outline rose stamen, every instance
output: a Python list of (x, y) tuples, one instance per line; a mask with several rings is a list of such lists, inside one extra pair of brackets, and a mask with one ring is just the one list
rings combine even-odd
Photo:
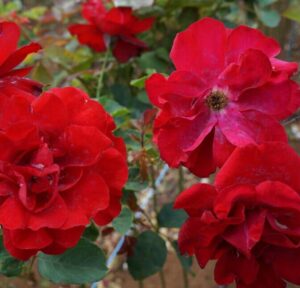
[(223, 91), (212, 91), (208, 96), (206, 99), (206, 104), (214, 111), (219, 111), (225, 107), (228, 103), (228, 99)]

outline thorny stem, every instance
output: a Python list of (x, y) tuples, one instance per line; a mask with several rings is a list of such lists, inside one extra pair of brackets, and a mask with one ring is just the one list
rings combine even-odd
[(139, 283), (139, 288), (144, 288), (144, 284), (142, 280), (141, 280), (137, 283)]
[(100, 98), (103, 87), (103, 80), (106, 68), (107, 63), (109, 58), (109, 54), (110, 52), (108, 48), (107, 51), (105, 54), (103, 63), (102, 68), (99, 74), (97, 86), (96, 95), (96, 99), (99, 100)]

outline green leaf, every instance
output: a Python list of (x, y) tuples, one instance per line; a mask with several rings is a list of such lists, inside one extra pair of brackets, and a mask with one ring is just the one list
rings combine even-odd
[(136, 192), (139, 192), (143, 190), (148, 187), (148, 182), (146, 181), (142, 181), (140, 175), (140, 171), (138, 167), (130, 167), (129, 170), (129, 178), (127, 183), (126, 184), (125, 189), (128, 190)]
[(142, 182), (137, 180), (135, 181), (130, 181), (126, 183), (125, 188), (127, 190), (133, 191), (135, 192), (139, 192), (147, 188), (148, 186), (148, 182)]
[(96, 239), (97, 239), (99, 235), (99, 231), (97, 227), (93, 224), (93, 223), (87, 227), (84, 232), (83, 237), (88, 239), (92, 241), (96, 241)]
[(187, 218), (187, 215), (185, 211), (181, 210), (177, 210), (173, 209), (173, 203), (168, 203), (163, 206), (158, 215), (158, 222), (160, 227), (173, 228), (180, 228)]
[(132, 212), (128, 207), (124, 206), (123, 206), (122, 210), (119, 216), (113, 220), (112, 225), (116, 231), (123, 235), (124, 234), (130, 229), (134, 217)]
[(30, 19), (35, 20), (39, 20), (45, 13), (47, 9), (47, 7), (43, 6), (37, 6), (25, 11), (22, 15)]
[(0, 274), (8, 277), (12, 277), (17, 276), (21, 274), (24, 263), (24, 262), (18, 260), (14, 258), (8, 253), (4, 247), (3, 242), (3, 238), (1, 235), (0, 242)]
[(134, 251), (133, 255), (128, 257), (127, 261), (130, 274), (137, 280), (141, 280), (146, 278), (158, 272), (162, 269), (167, 257), (167, 250), (165, 242), (162, 238), (155, 233), (151, 231), (145, 231), (139, 235)]
[(277, 2), (279, 0), (257, 0), (258, 4), (260, 7), (264, 7), (268, 6)]
[(77, 246), (68, 250), (63, 255), (47, 255), (41, 252), (38, 256), (38, 269), (41, 275), (55, 283), (68, 284), (83, 284), (98, 281), (104, 278), (108, 270), (105, 263), (106, 261), (105, 257), (101, 249), (87, 239), (82, 238), (77, 245)]
[(31, 73), (32, 79), (36, 80), (37, 81), (41, 82), (45, 84), (50, 84), (52, 81), (52, 76), (46, 68), (42, 63), (37, 63), (34, 67)]
[(290, 6), (284, 11), (283, 16), (291, 20), (293, 20), (299, 22), (300, 22), (300, 4), (296, 5), (292, 5)]
[(257, 6), (255, 6), (255, 10), (258, 17), (265, 25), (272, 28), (277, 27), (280, 22), (281, 18), (280, 14), (277, 11), (273, 10), (264, 10)]
[(121, 116), (126, 115), (130, 112), (129, 111), (126, 107), (122, 106), (117, 102), (112, 99), (105, 97), (101, 97), (99, 101), (104, 107), (106, 111), (110, 113), (113, 117), (117, 117)]
[(185, 271), (190, 272), (190, 271), (192, 264), (192, 258), (191, 256), (187, 256), (181, 255), (178, 245), (178, 243), (177, 241), (173, 241), (172, 244), (176, 252), (176, 254), (182, 266)]
[(134, 87), (136, 87), (140, 89), (144, 88), (145, 86), (145, 81), (147, 80), (149, 76), (147, 75), (145, 76), (144, 76), (138, 79), (131, 80), (130, 85)]

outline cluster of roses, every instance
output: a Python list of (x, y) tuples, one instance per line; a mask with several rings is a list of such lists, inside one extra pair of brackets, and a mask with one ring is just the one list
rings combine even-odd
[(280, 121), (295, 112), (300, 105), (300, 91), (298, 85), (290, 79), (297, 68), (297, 64), (285, 62), (274, 58), (280, 53), (280, 47), (276, 41), (263, 35), (260, 31), (243, 26), (232, 29), (227, 28), (217, 20), (206, 18), (193, 24), (185, 31), (177, 35), (170, 55), (177, 70), (168, 77), (156, 73), (147, 80), (146, 87), (151, 102), (160, 109), (154, 124), (154, 140), (160, 149), (161, 157), (172, 167), (178, 167), (181, 163), (197, 176), (206, 177), (220, 168), (215, 179), (214, 185), (197, 184), (182, 192), (175, 201), (175, 208), (185, 209), (189, 216), (179, 233), (179, 245), (182, 252), (191, 255), (195, 255), (201, 267), (205, 266), (210, 259), (216, 260), (215, 279), (218, 284), (226, 285), (235, 281), (238, 288), (279, 288), (286, 287), (286, 281), (300, 285), (300, 158), (287, 143), (287, 138), (284, 128), (280, 125)]
[(101, 105), (76, 88), (55, 88), (43, 93), (41, 84), (24, 77), (29, 73), (30, 68), (13, 69), (30, 53), (40, 50), (40, 45), (35, 43), (16, 49), (21, 32), (16, 24), (3, 21), (0, 25), (0, 43), (1, 47), (0, 60), (0, 191), (0, 224), (2, 228), (5, 247), (14, 257), (25, 260), (41, 251), (50, 254), (58, 254), (75, 245), (79, 240), (85, 228), (92, 220), (99, 225), (106, 224), (119, 214), (121, 208), (120, 201), (122, 189), (127, 179), (126, 149), (122, 139), (115, 137), (112, 133), (115, 127), (112, 117), (105, 112)]
[(136, 35), (150, 29), (155, 18), (149, 17), (151, 18), (140, 19), (133, 15), (133, 10), (129, 7), (114, 7), (109, 10), (106, 10), (105, 6), (101, 0), (89, 0), (82, 5), (82, 16), (87, 20), (89, 24), (75, 24), (70, 26), (69, 30), (72, 35), (76, 35), (80, 43), (88, 46), (98, 52), (105, 52), (111, 45), (113, 54), (119, 62), (123, 63), (128, 61), (131, 58), (137, 56), (143, 51), (147, 50), (147, 45), (142, 41), (136, 37)]

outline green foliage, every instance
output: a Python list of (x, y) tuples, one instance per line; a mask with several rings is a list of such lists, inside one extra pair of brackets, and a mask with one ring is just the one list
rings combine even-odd
[(41, 275), (55, 283), (74, 284), (83, 284), (101, 280), (107, 274), (107, 268), (105, 263), (106, 259), (101, 249), (87, 239), (82, 238), (77, 245), (77, 246), (68, 250), (63, 255), (47, 255), (41, 252), (38, 256), (38, 269)]
[(259, 19), (267, 26), (273, 28), (279, 25), (281, 18), (280, 14), (275, 10), (269, 10), (268, 8), (264, 9), (258, 6), (255, 6), (255, 10)]
[(14, 258), (8, 253), (4, 247), (3, 242), (3, 238), (1, 235), (0, 244), (0, 274), (9, 277), (17, 276), (21, 274), (23, 266), (24, 266), (24, 262), (18, 260)]
[(98, 239), (99, 234), (99, 230), (93, 222), (92, 224), (88, 226), (85, 230), (84, 235), (83, 233), (83, 237), (92, 241), (96, 241), (97, 237)]
[(291, 20), (293, 20), (299, 22), (300, 22), (300, 3), (298, 4), (293, 4), (291, 5), (284, 11), (283, 16)]
[(137, 280), (141, 280), (146, 278), (156, 273), (162, 269), (166, 260), (167, 254), (167, 250), (165, 242), (162, 238), (155, 233), (151, 231), (147, 231), (142, 233), (138, 236), (137, 242), (135, 246), (133, 255), (129, 257), (127, 261), (130, 274)]
[(180, 228), (187, 218), (187, 215), (185, 211), (181, 210), (177, 210), (173, 209), (173, 203), (166, 203), (162, 208), (158, 214), (158, 222), (160, 227), (173, 228)]
[(123, 235), (129, 230), (132, 224), (134, 216), (130, 209), (128, 207), (124, 206), (123, 205), (122, 210), (119, 216), (113, 220), (112, 225), (116, 231)]

